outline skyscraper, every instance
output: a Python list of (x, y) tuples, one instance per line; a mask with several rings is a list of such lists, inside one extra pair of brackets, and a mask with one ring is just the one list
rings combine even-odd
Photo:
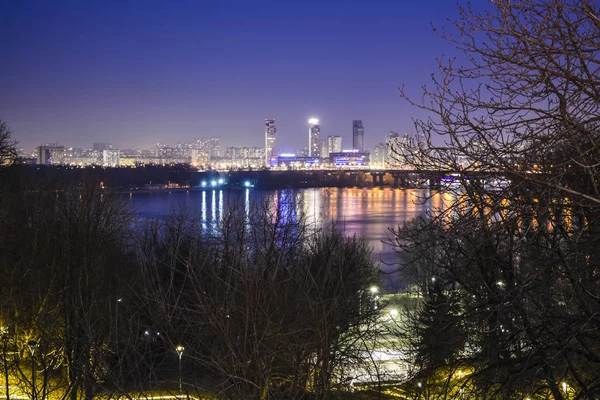
[(353, 149), (358, 151), (363, 154), (364, 151), (364, 128), (362, 120), (353, 120)]
[(341, 136), (328, 136), (328, 153), (338, 153), (342, 152), (342, 140)]
[(320, 130), (319, 120), (315, 118), (311, 118), (308, 122), (309, 122), (309, 157), (320, 157), (321, 153)]
[(275, 149), (276, 135), (277, 131), (274, 119), (265, 119), (265, 165), (270, 167), (270, 162), (273, 157), (275, 157), (276, 153)]

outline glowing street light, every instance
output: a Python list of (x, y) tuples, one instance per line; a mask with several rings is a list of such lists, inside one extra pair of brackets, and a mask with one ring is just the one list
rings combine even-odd
[(182, 363), (181, 365), (182, 357), (185, 348), (182, 345), (178, 345), (175, 349), (178, 355), (179, 363), (179, 389), (180, 395), (182, 392)]
[(391, 318), (393, 319), (397, 317), (398, 315), (398, 310), (394, 308), (392, 309), (391, 309), (389, 313)]
[(370, 291), (373, 295), (374, 294), (378, 293), (379, 289), (377, 286), (372, 286), (370, 287)]

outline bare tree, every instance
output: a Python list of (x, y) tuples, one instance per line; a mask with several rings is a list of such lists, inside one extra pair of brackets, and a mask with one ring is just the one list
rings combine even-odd
[(12, 133), (9, 128), (5, 121), (0, 119), (0, 167), (12, 164), (17, 156), (16, 150), (16, 146), (17, 142), (12, 138)]
[(119, 291), (119, 285), (133, 265), (127, 251), (130, 235), (131, 213), (119, 198), (101, 189), (99, 185), (86, 184), (64, 191), (46, 187), (22, 188), (2, 197), (2, 208), (9, 211), (1, 224), (1, 247), (0, 266), (3, 277), (0, 302), (3, 326), (7, 328), (4, 354), (5, 372), (15, 379), (11, 386), (18, 387), (33, 398), (93, 398), (97, 393), (115, 392), (112, 364), (113, 355), (111, 338), (116, 327), (113, 323), (114, 309), (111, 305)]
[(189, 216), (180, 215), (171, 219), (157, 231), (151, 230), (143, 244), (141, 256), (147, 296), (155, 323), (164, 331), (172, 349), (179, 343), (185, 347), (184, 388), (192, 391), (202, 374), (224, 396), (236, 398), (302, 398), (309, 390), (319, 399), (338, 386), (347, 386), (343, 372), (344, 368), (363, 357), (360, 339), (371, 333), (366, 327), (377, 315), (367, 289), (377, 275), (362, 241), (346, 238), (332, 230), (310, 233), (291, 204), (276, 204), (249, 210), (234, 207), (223, 219), (216, 232), (202, 230), (201, 225)]
[[(478, 12), (468, 6), (460, 9), (460, 20), (452, 22), (455, 29), (439, 31), (442, 37), (457, 45), (462, 54), (457, 59), (439, 59), (439, 74), (433, 76), (432, 85), (424, 88), (423, 102), (408, 101), (430, 112), (430, 119), (415, 122), (417, 131), (426, 141), (410, 149), (415, 168), (426, 170), (444, 170), (460, 173), (460, 185), (444, 196), (444, 208), (435, 211), (419, 226), (404, 226), (397, 231), (397, 243), (400, 249), (417, 255), (408, 260), (419, 262), (418, 271), (430, 271), (441, 291), (423, 291), (425, 307), (415, 314), (416, 348), (424, 348), (430, 362), (436, 338), (426, 338), (432, 327), (458, 318), (465, 345), (454, 348), (451, 354), (429, 365), (447, 374), (457, 366), (470, 373), (466, 379), (451, 379), (477, 398), (505, 398), (517, 396), (567, 398), (597, 398), (600, 390), (600, 337), (592, 327), (600, 324), (598, 294), (600, 200), (598, 167), (600, 158), (600, 30), (598, 5), (584, 0), (502, 1), (492, 1), (488, 11)], [(505, 184), (494, 186), (496, 179)]]

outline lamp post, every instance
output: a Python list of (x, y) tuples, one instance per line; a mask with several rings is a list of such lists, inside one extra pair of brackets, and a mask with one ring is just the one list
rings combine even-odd
[(32, 400), (36, 400), (37, 395), (36, 384), (36, 373), (35, 354), (38, 344), (35, 340), (31, 340), (27, 343), (30, 353), (30, 355), (32, 367)]
[(121, 357), (120, 359), (119, 333), (118, 335), (119, 327), (119, 323), (118, 325), (119, 317), (119, 305), (122, 301), (122, 297), (120, 297), (116, 299), (115, 311), (115, 348), (117, 356), (117, 360), (119, 367), (119, 381), (122, 379), (123, 375)]
[(176, 351), (178, 355), (179, 369), (179, 389), (180, 395), (182, 392), (182, 363), (181, 365), (182, 360), (182, 356), (184, 351), (184, 347), (181, 345), (176, 346)]
[(0, 329), (1, 333), (2, 346), (3, 362), (3, 373), (5, 381), (6, 394), (6, 398), (9, 399), (10, 397), (10, 391), (9, 372), (8, 367), (7, 354), (8, 340), (9, 340), (6, 328), (3, 327)]

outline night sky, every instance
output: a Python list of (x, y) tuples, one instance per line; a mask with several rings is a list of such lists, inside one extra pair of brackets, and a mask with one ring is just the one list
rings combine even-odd
[(342, 135), (345, 149), (351, 147), (352, 119), (362, 119), (365, 126), (365, 144), (368, 148), (383, 139), (388, 131), (412, 132), (411, 118), (423, 115), (399, 98), (397, 87), (404, 84), (411, 93), (417, 94), (435, 70), (437, 57), (455, 52), (453, 46), (436, 37), (429, 24), (448, 25), (446, 18), (458, 15), (456, 3), (450, 0), (338, 1), (155, 1), (151, 0), (55, 1), (5, 0), (0, 4), (0, 45), (3, 51), (0, 66), (0, 119), (7, 121), (21, 147), (31, 150), (42, 142), (58, 142), (64, 146), (88, 147), (94, 142), (112, 142), (115, 148), (148, 147), (159, 140), (171, 143), (200, 137), (221, 136), (223, 146), (264, 146), (264, 118), (276, 118), (279, 136), (277, 147), (282, 151), (294, 151), (307, 145), (309, 116), (320, 118), (322, 136)]

